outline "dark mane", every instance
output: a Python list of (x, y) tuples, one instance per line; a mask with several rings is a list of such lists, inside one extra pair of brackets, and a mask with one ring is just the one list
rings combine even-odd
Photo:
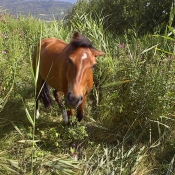
[(72, 39), (69, 45), (75, 49), (79, 47), (91, 48), (95, 48), (92, 46), (92, 44), (89, 39), (88, 39), (79, 33), (78, 32), (74, 32), (73, 38)]

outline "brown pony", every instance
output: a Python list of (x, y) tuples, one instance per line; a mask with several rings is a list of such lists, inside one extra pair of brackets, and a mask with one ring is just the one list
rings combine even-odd
[[(35, 75), (36, 73), (37, 66), (39, 66), (39, 73), (37, 81), (36, 109), (36, 117), (39, 117), (38, 100), (41, 99), (45, 107), (49, 107), (53, 103), (51, 97), (49, 93), (49, 86), (55, 89), (53, 92), (55, 99), (62, 110), (64, 119), (67, 123), (70, 116), (74, 113), (73, 109), (77, 108), (77, 117), (78, 121), (81, 121), (83, 117), (83, 111), (87, 96), (93, 86), (93, 68), (96, 63), (96, 56), (100, 56), (104, 55), (104, 53), (94, 48), (89, 40), (77, 32), (75, 32), (72, 39), (70, 43), (68, 44), (61, 40), (54, 38), (50, 38), (44, 39), (39, 43), (34, 52), (33, 63), (33, 67)], [(67, 113), (64, 109), (61, 99), (62, 93), (64, 94), (66, 105), (69, 109)]]

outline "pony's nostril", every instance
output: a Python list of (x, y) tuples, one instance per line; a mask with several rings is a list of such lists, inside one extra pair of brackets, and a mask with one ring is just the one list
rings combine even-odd
[(83, 96), (80, 96), (80, 101), (83, 101)]
[(70, 100), (74, 99), (73, 98), (73, 94), (70, 92), (67, 93), (67, 98)]
[(66, 95), (70, 96), (71, 94), (71, 92), (67, 92), (69, 93)]
[(78, 96), (78, 97), (73, 94), (72, 92), (68, 92), (67, 94), (66, 101), (66, 105), (69, 107), (75, 108), (79, 106), (82, 102), (83, 100), (83, 96), (82, 95)]

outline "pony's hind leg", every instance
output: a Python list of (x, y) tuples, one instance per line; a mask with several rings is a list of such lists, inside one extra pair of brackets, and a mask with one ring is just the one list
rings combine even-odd
[(38, 104), (39, 98), (38, 100), (36, 96), (36, 119), (38, 119), (40, 115), (39, 110)]
[(50, 95), (50, 91), (49, 86), (41, 77), (40, 75), (38, 78), (37, 84), (36, 95), (36, 115), (38, 119), (39, 115), (38, 102), (39, 98), (40, 99), (42, 100), (42, 104), (43, 103), (45, 108), (49, 108), (52, 104), (53, 106), (53, 101), (51, 96)]
[(36, 91), (35, 100), (36, 100), (35, 104), (36, 102), (35, 106), (36, 110), (36, 118), (38, 119), (40, 115), (39, 110), (39, 106), (38, 106), (40, 95), (41, 88), (43, 84), (43, 81), (40, 75), (38, 77)]

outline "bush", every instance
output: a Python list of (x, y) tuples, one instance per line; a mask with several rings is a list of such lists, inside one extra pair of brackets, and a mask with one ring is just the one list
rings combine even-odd
[(82, 16), (84, 14), (86, 15), (91, 13), (95, 21), (96, 19), (96, 15), (97, 15), (104, 19), (104, 28), (113, 33), (122, 35), (127, 32), (131, 30), (135, 30), (137, 33), (142, 35), (146, 33), (153, 33), (156, 27), (160, 27), (163, 33), (165, 29), (165, 25), (168, 24), (169, 20), (170, 10), (171, 7), (173, 2), (164, 0), (162, 1), (156, 1), (152, 0), (148, 2), (147, 0), (138, 1), (136, 0), (125, 0), (121, 1), (117, 0), (93, 0), (89, 1), (85, 0), (80, 0), (82, 1), (78, 1), (78, 3), (74, 5), (73, 9), (68, 16), (68, 19), (74, 22), (76, 22), (76, 15)]

